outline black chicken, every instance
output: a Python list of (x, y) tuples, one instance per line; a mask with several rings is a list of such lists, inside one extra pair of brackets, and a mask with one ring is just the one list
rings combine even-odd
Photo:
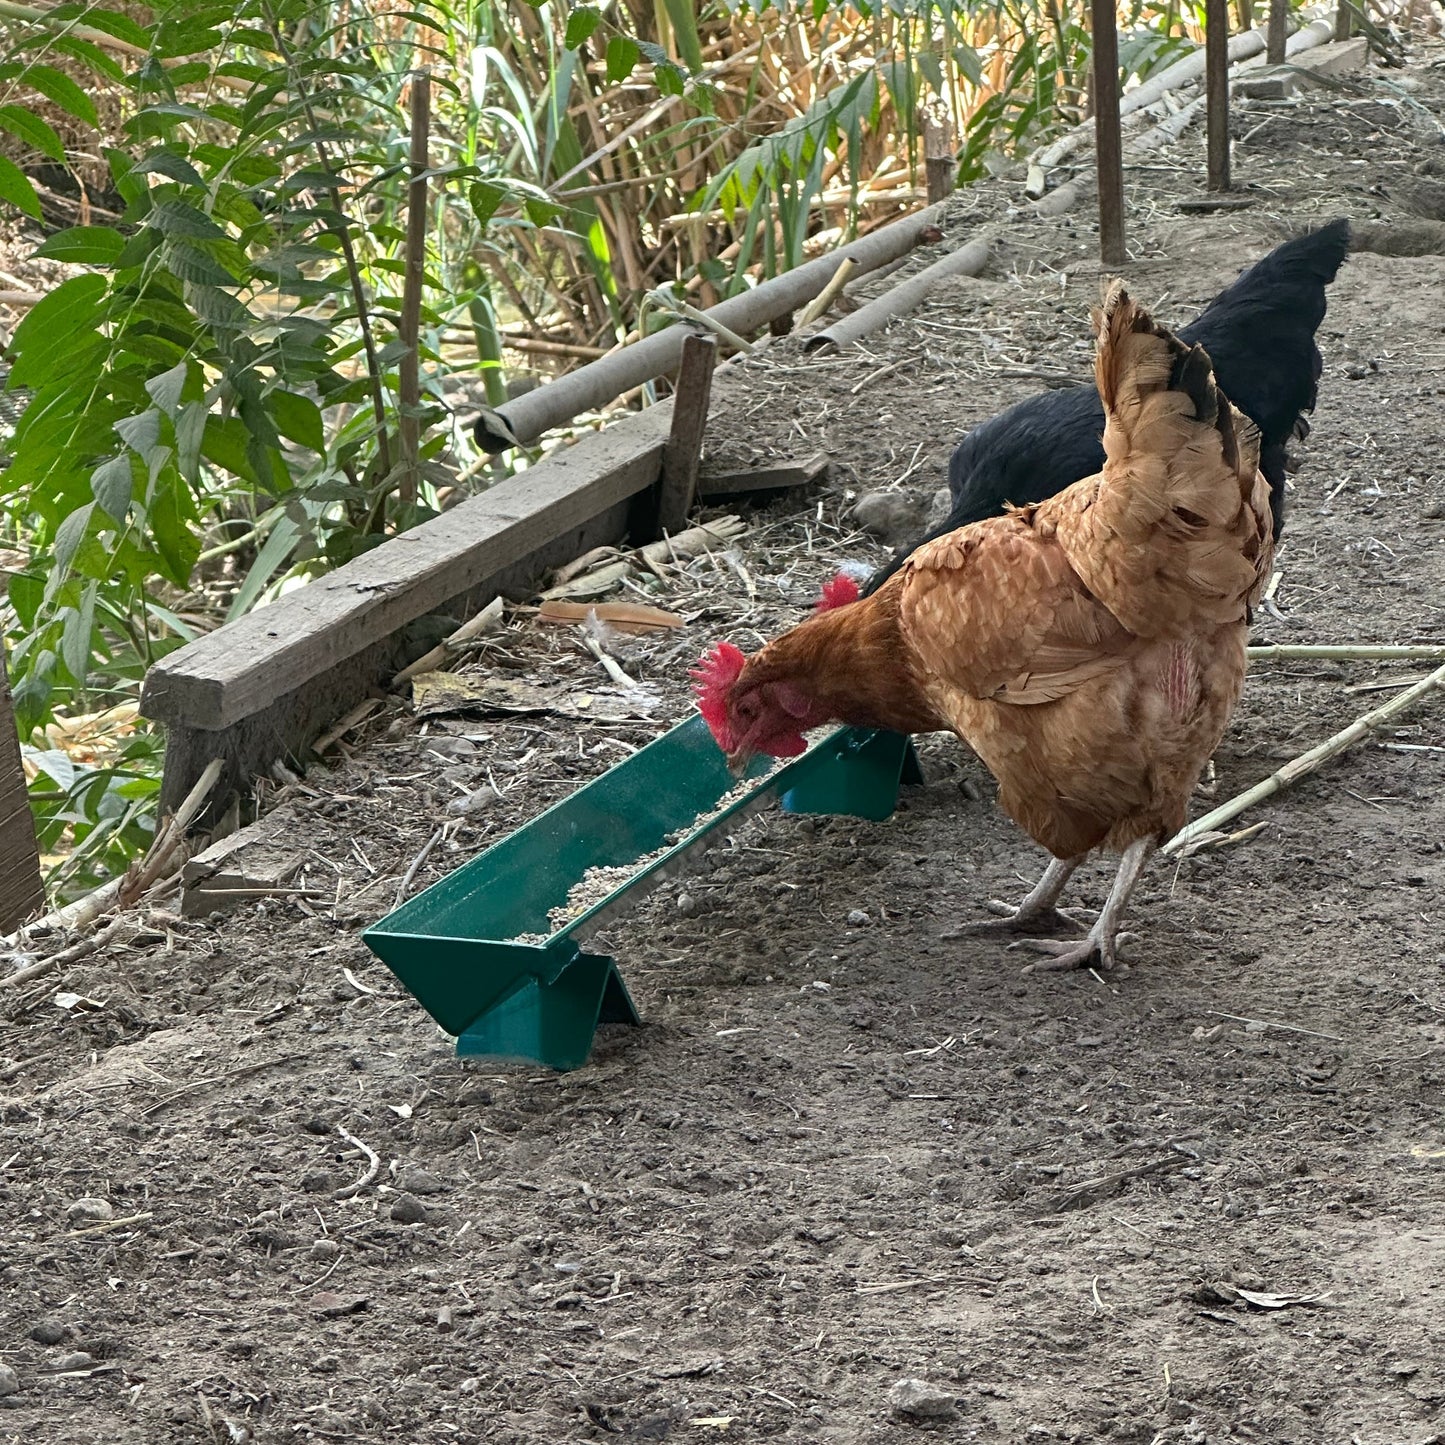
[[(1284, 514), (1285, 446), (1291, 436), (1303, 438), (1309, 430), (1304, 414), (1314, 410), (1323, 362), (1314, 338), (1326, 312), (1325, 287), (1335, 279), (1349, 246), (1349, 222), (1343, 218), (1279, 246), (1246, 271), (1192, 323), (1176, 333), (1181, 341), (1205, 347), (1221, 390), (1261, 431), (1260, 467), (1270, 485), (1275, 539), (1279, 538)], [(948, 479), (953, 505), (947, 520), (899, 554), (870, 580), (866, 592), (875, 591), (918, 545), (951, 531), (1002, 512), (1006, 503), (1020, 505), (1041, 501), (1102, 470), (1104, 413), (1097, 389), (1091, 384), (1033, 395), (969, 431), (951, 456)]]

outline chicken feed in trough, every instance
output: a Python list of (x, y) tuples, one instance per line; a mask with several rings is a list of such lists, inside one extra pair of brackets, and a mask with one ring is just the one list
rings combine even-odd
[(363, 938), (446, 1032), (457, 1037), (457, 1053), (533, 1060), (563, 1071), (585, 1063), (598, 1023), (636, 1023), (640, 1020), (613, 958), (585, 951), (584, 940), (662, 880), (675, 877), (729, 825), (777, 797), (785, 810), (800, 813), (841, 813), (879, 821), (894, 811), (899, 783), (921, 780), (910, 742), (896, 733), (846, 727), (829, 733), (781, 768), (760, 757), (740, 784), (732, 777), (701, 716), (693, 716), (521, 827), (481, 855), (408, 901), (365, 932)]

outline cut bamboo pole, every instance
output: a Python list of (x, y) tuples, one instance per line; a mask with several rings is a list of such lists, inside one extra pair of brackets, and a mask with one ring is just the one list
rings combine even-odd
[(1161, 850), (1165, 854), (1177, 852), (1198, 836), (1216, 829), (1257, 803), (1289, 787), (1433, 691), (1445, 686), (1445, 665), (1380, 708), (1361, 717), (1349, 726), (1315, 747), (1288, 762), (1271, 776), (1181, 829)]
[(1094, 116), (1101, 259), (1108, 266), (1122, 266), (1127, 259), (1124, 223), (1124, 207), (1116, 0), (1091, 0), (1091, 10), (1095, 112)]
[(808, 337), (802, 345), (806, 353), (850, 344), (877, 330), (889, 321), (914, 309), (923, 302), (936, 284), (949, 277), (977, 275), (987, 263), (991, 249), (991, 236), (985, 235), (973, 239), (917, 274), (895, 285), (882, 295), (827, 328)]
[(1220, 192), (1230, 190), (1229, 76), (1229, 35), (1230, 21), (1228, 0), (1206, 0), (1206, 79), (1207, 107), (1207, 186), (1210, 191)]
[[(669, 327), (494, 409), (485, 408), (474, 426), (478, 442), (487, 451), (498, 452), (513, 446), (530, 444), (547, 431), (568, 422), (580, 413), (602, 407), (627, 391), (676, 368), (688, 327)], [(842, 259), (851, 258), (862, 272), (887, 263), (915, 248), (941, 217), (941, 207), (931, 207), (899, 220), (713, 307), (706, 314), (740, 334), (766, 326), (776, 317), (798, 309), (827, 286)]]
[(1259, 663), (1274, 660), (1368, 660), (1391, 661), (1445, 661), (1445, 645), (1269, 645), (1250, 646), (1246, 651), (1251, 662)]

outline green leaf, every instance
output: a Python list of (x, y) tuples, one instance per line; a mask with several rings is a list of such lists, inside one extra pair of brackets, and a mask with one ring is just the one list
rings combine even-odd
[(53, 547), (54, 565), (50, 580), (52, 586), (58, 586), (72, 565), (88, 530), (94, 509), (94, 503), (87, 503), (70, 513), (64, 518), (57, 529)]
[(85, 588), (79, 609), (67, 609), (60, 647), (61, 657), (77, 684), (83, 685), (90, 669), (94, 631), (94, 619), (98, 582), (93, 579)]
[(14, 335), (12, 347), (17, 359), (11, 378), (12, 385), (35, 385), (39, 379), (28, 372), (26, 365), (27, 353), (33, 351), (40, 357), (48, 356), (56, 347), (68, 347), (84, 336), (93, 336), (107, 288), (106, 278), (93, 274), (71, 277), (50, 292), (23, 318)]
[(194, 484), (198, 477), (201, 451), (208, 415), (208, 409), (203, 401), (193, 401), (184, 406), (175, 422), (177, 449), (177, 468), (187, 482)]
[(159, 444), (160, 437), (161, 415), (159, 410), (153, 408), (137, 415), (123, 418), (114, 422), (114, 428), (124, 442), (142, 457), (148, 459)]
[(319, 454), (325, 452), (325, 440), (322, 414), (316, 404), (308, 398), (291, 392), (278, 390), (271, 393), (266, 399), (277, 429), (283, 436)]
[(524, 210), (534, 226), (541, 227), (547, 225), (561, 213), (563, 208), (558, 204), (528, 195), (523, 202)]
[(616, 35), (609, 39), (606, 52), (606, 72), (608, 81), (614, 83), (626, 79), (632, 72), (641, 58), (641, 52), (637, 42), (626, 36)]
[(145, 384), (145, 390), (157, 407), (168, 416), (174, 419), (177, 415), (183, 389), (189, 374), (188, 364), (183, 360), (167, 371), (148, 380)]
[(151, 532), (170, 580), (183, 587), (189, 584), (191, 574), (200, 551), (200, 539), (192, 524), (198, 520), (188, 487), (174, 483), (170, 485), (159, 487), (149, 509)]
[(47, 13), (51, 21), (76, 20), (93, 29), (100, 30), (148, 52), (151, 45), (151, 32), (123, 14), (96, 6), (76, 3), (60, 5)]
[(188, 161), (175, 152), (164, 149), (154, 151), (134, 166), (132, 173), (137, 175), (151, 173), (159, 174), (180, 183), (200, 188), (204, 186), (203, 178)]
[(591, 36), (600, 24), (601, 16), (599, 12), (590, 6), (580, 6), (571, 12), (568, 18), (564, 39), (565, 48), (575, 50), (584, 44)]
[(65, 148), (59, 137), (50, 125), (32, 112), (17, 104), (0, 105), (0, 129), (6, 130), (51, 159), (63, 163), (65, 159)]
[(147, 225), (169, 237), (184, 237), (194, 239), (219, 239), (226, 234), (209, 216), (197, 208), (179, 200), (167, 200), (156, 203), (147, 218)]
[(133, 493), (133, 480), (130, 456), (123, 453), (105, 462), (92, 473), (91, 485), (96, 504), (118, 524), (124, 524), (129, 514)]
[(481, 226), (485, 227), (497, 210), (507, 193), (504, 187), (492, 181), (481, 181), (472, 184), (468, 190), (468, 198), (474, 214)]
[(679, 52), (688, 69), (695, 74), (703, 68), (702, 47), (698, 30), (696, 8), (691, 0), (664, 0), (666, 11), (671, 21)]
[(37, 220), (41, 219), (42, 214), (38, 197), (32, 184), (21, 170), (6, 157), (0, 155), (0, 200), (11, 204)]
[(125, 247), (125, 238), (113, 228), (102, 226), (77, 226), (60, 231), (48, 238), (35, 252), (35, 256), (81, 265), (112, 266)]
[(24, 69), (20, 79), (72, 116), (93, 127), (99, 127), (100, 122), (94, 105), (88, 94), (71, 78), (59, 70), (45, 64), (31, 64)]
[(183, 281), (203, 286), (236, 286), (240, 284), (238, 278), (214, 259), (205, 251), (181, 241), (168, 241), (165, 245), (164, 261), (169, 270)]

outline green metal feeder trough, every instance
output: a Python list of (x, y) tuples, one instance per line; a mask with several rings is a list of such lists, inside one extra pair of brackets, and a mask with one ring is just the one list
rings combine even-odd
[[(456, 1036), (458, 1054), (534, 1060), (561, 1071), (586, 1062), (598, 1023), (638, 1023), (639, 1017), (612, 957), (585, 951), (580, 941), (703, 848), (717, 829), (778, 796), (786, 812), (847, 814), (881, 821), (895, 808), (899, 783), (922, 781), (912, 746), (906, 736), (877, 730), (841, 728), (795, 760), (768, 773), (772, 760), (754, 759), (756, 786), (714, 814), (713, 810), (737, 785), (702, 718), (694, 715), (389, 914), (362, 937), (446, 1032)], [(571, 890), (594, 868), (636, 868), (619, 887), (563, 927), (553, 929), (548, 912), (566, 904)]]

